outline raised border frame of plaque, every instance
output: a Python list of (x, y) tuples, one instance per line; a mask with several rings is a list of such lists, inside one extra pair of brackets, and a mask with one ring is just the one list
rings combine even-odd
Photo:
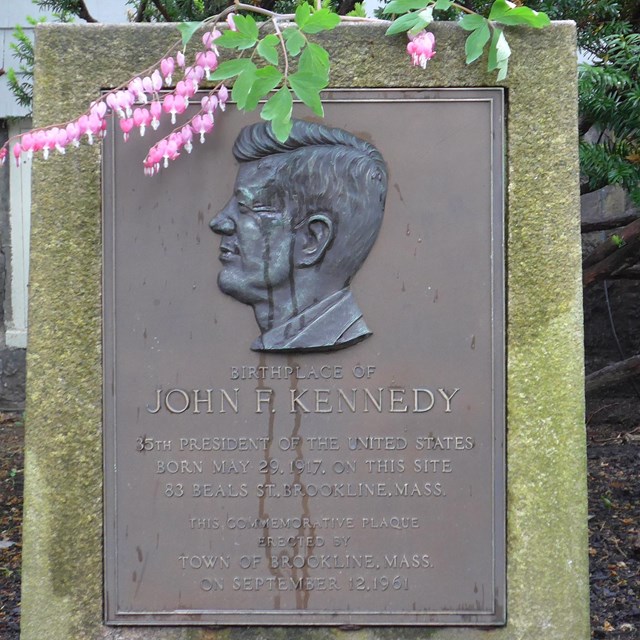
[(505, 551), (504, 156), (504, 94), (502, 89), (329, 90), (325, 97), (328, 125), (344, 128), (378, 146), (389, 167), (389, 190), (382, 232), (352, 287), (374, 332), (370, 340), (333, 354), (256, 355), (247, 349), (256, 329), (248, 308), (222, 295), (215, 285), (217, 241), (207, 224), (231, 196), (236, 167), (229, 149), (245, 117), (228, 113), (218, 126), (219, 143), (183, 161), (190, 166), (146, 187), (129, 178), (129, 166), (139, 162), (143, 146), (124, 155), (113, 126), (104, 149), (104, 287), (105, 581), (107, 624), (140, 625), (264, 624), (309, 625), (499, 625), (505, 622)]

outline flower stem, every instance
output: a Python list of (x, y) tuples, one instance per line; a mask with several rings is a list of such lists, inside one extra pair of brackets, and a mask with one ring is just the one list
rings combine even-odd
[(277, 37), (279, 38), (283, 53), (284, 61), (284, 76), (283, 87), (286, 82), (288, 75), (289, 65), (288, 56), (284, 39), (280, 30), (277, 19), (272, 18), (272, 20)]

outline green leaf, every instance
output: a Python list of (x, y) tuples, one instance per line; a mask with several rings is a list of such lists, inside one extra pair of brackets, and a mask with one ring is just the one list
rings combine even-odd
[(433, 21), (433, 16), (434, 6), (432, 5), (421, 11), (420, 11), (418, 15), (419, 15), (420, 19), (429, 23)]
[(227, 79), (239, 74), (246, 69), (252, 67), (255, 69), (255, 65), (247, 58), (240, 58), (227, 61), (220, 63), (214, 72), (211, 73), (210, 79), (214, 81), (223, 80)]
[(497, 80), (500, 81), (506, 78), (508, 67), (508, 61), (511, 51), (501, 28), (495, 28), (493, 34), (489, 51), (488, 64), (488, 71), (498, 70)]
[(250, 15), (242, 15), (234, 14), (234, 23), (238, 33), (252, 39), (254, 43), (257, 41), (259, 34), (258, 26), (254, 18)]
[(298, 55), (306, 43), (306, 39), (299, 29), (293, 27), (289, 27), (282, 32), (286, 42), (286, 48), (289, 54), (294, 57)]
[(254, 110), (257, 106), (259, 101), (276, 87), (283, 80), (283, 75), (279, 70), (270, 65), (259, 69), (255, 72), (254, 81), (247, 98), (244, 106), (245, 110), (250, 111)]
[(358, 17), (362, 17), (362, 18), (366, 17), (366, 11), (362, 2), (356, 2), (354, 5), (354, 9), (350, 11), (346, 14), (347, 16)]
[(238, 75), (238, 76), (234, 83), (232, 91), (232, 98), (236, 103), (238, 109), (244, 110), (246, 107), (246, 103), (250, 92), (253, 86), (256, 76), (256, 69), (254, 64), (252, 68), (248, 68)]
[(466, 59), (466, 63), (469, 64), (478, 59), (483, 54), (484, 47), (491, 37), (491, 33), (488, 25), (485, 21), (482, 25), (471, 33), (468, 37), (465, 44)]
[(304, 0), (297, 8), (295, 14), (295, 21), (297, 25), (301, 28), (305, 25), (310, 18), (311, 14), (311, 6)]
[(426, 9), (418, 13), (418, 20), (414, 26), (408, 31), (409, 35), (415, 36), (433, 21), (433, 12), (434, 8), (432, 4)]
[(452, 6), (453, 2), (453, 0), (436, 0), (435, 7), (436, 10), (447, 10)]
[(299, 72), (310, 74), (322, 78), (324, 82), (328, 83), (329, 73), (329, 54), (324, 48), (314, 43), (309, 43), (302, 53), (299, 60), (298, 67)]
[(279, 40), (275, 34), (269, 34), (259, 41), (256, 51), (265, 60), (274, 65), (278, 65), (279, 59), (277, 47)]
[(546, 13), (535, 11), (526, 6), (522, 6), (511, 9), (508, 13), (503, 14), (497, 21), (505, 25), (525, 25), (537, 28), (542, 28), (547, 26), (550, 24), (550, 20)]
[(314, 12), (305, 24), (301, 28), (302, 31), (309, 34), (313, 34), (328, 30), (334, 29), (340, 22), (340, 17), (335, 13), (325, 8)]
[(500, 29), (496, 28), (493, 32), (492, 40), (490, 46), (488, 58), (488, 71), (493, 71), (497, 68), (498, 64), (497, 55), (497, 39), (499, 36)]
[(386, 35), (393, 35), (407, 31), (414, 27), (420, 19), (417, 13), (407, 13), (394, 21), (386, 31)]
[(516, 6), (512, 3), (508, 3), (507, 0), (495, 0), (491, 7), (488, 19), (494, 21), (500, 20), (500, 17), (507, 13)]
[(261, 111), (261, 116), (264, 120), (271, 121), (271, 127), (277, 139), (282, 142), (286, 141), (290, 133), (292, 125), (291, 121), (292, 107), (293, 103), (290, 91), (287, 87), (282, 87), (279, 91), (274, 94), (265, 104)]
[(503, 80), (506, 78), (508, 71), (508, 60), (505, 60), (504, 63), (501, 63), (498, 68), (498, 72), (497, 79), (498, 82)]
[(290, 117), (287, 119), (282, 119), (284, 120), (276, 119), (272, 120), (270, 124), (274, 134), (278, 140), (282, 143), (286, 142), (291, 132), (292, 126), (291, 118)]
[(322, 103), (319, 94), (320, 90), (327, 85), (323, 82), (318, 82), (317, 76), (299, 72), (289, 76), (288, 79), (290, 85), (297, 97), (317, 115), (323, 118), (324, 114)]
[(291, 117), (293, 103), (291, 94), (288, 87), (283, 87), (271, 97), (270, 97), (263, 107), (260, 115), (265, 120), (281, 119)]
[(255, 45), (256, 39), (241, 33), (229, 30), (225, 30), (222, 35), (218, 37), (215, 41), (216, 46), (233, 49), (243, 50), (251, 48)]
[(181, 35), (183, 46), (186, 46), (189, 42), (202, 23), (200, 22), (183, 22), (179, 24), (178, 23), (177, 27)]
[(404, 14), (409, 11), (426, 8), (427, 0), (393, 0), (383, 7), (382, 14)]
[(474, 31), (482, 26), (487, 24), (487, 19), (480, 15), (476, 14), (467, 14), (457, 23), (465, 30), (470, 31)]

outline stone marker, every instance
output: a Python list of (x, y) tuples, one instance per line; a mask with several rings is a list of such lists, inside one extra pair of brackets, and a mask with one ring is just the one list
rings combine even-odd
[[(169, 174), (136, 179), (132, 169), (116, 174), (109, 163), (105, 175), (120, 175), (106, 199), (105, 221), (126, 220), (124, 237), (105, 231), (105, 349), (101, 348), (101, 159), (95, 149), (84, 148), (54, 161), (37, 162), (34, 180), (30, 352), (23, 582), (23, 638), (393, 637), (472, 638), (588, 638), (588, 570), (586, 561), (586, 473), (582, 400), (581, 305), (576, 113), (575, 41), (572, 24), (556, 24), (544, 31), (514, 30), (510, 37), (514, 54), (506, 87), (506, 626), (481, 630), (472, 627), (369, 629), (233, 627), (225, 630), (165, 626), (157, 613), (186, 607), (169, 624), (256, 624), (252, 609), (267, 612), (268, 624), (284, 625), (282, 610), (314, 610), (312, 625), (323, 625), (321, 610), (343, 612), (335, 620), (368, 626), (382, 613), (399, 611), (402, 615), (386, 615), (384, 624), (402, 624), (413, 600), (403, 593), (427, 599), (416, 604), (416, 611), (427, 611), (439, 588), (445, 589), (440, 606), (450, 612), (466, 581), (456, 581), (457, 572), (495, 569), (495, 592), (487, 599), (500, 609), (503, 509), (501, 506), (501, 364), (504, 361), (498, 338), (480, 359), (490, 365), (483, 384), (493, 376), (498, 386), (455, 407), (457, 393), (464, 400), (471, 359), (462, 355), (448, 366), (444, 348), (424, 329), (424, 321), (410, 306), (397, 322), (414, 323), (408, 351), (394, 364), (389, 355), (378, 363), (370, 359), (387, 349), (394, 307), (375, 299), (377, 280), (388, 278), (389, 302), (426, 298), (430, 248), (451, 254), (446, 272), (458, 265), (462, 277), (459, 290), (442, 274), (445, 286), (420, 304), (421, 314), (446, 303), (441, 296), (465, 299), (464, 279), (474, 280), (466, 261), (502, 256), (490, 232), (475, 248), (460, 227), (458, 245), (453, 221), (436, 216), (422, 237), (403, 227), (396, 246), (415, 249), (419, 271), (407, 271), (406, 282), (391, 283), (396, 274), (385, 271), (384, 247), (398, 228), (391, 214), (400, 215), (402, 199), (416, 197), (402, 192), (402, 176), (393, 175), (403, 148), (418, 144), (426, 157), (430, 138), (448, 130), (433, 125), (426, 134), (410, 118), (397, 117), (396, 156), (389, 158), (374, 120), (358, 128), (336, 105), (326, 124), (342, 127), (365, 140), (368, 132), (390, 167), (390, 189), (382, 230), (351, 286), (371, 335), (336, 352), (255, 355), (250, 348), (258, 329), (247, 307), (221, 292), (216, 285), (218, 242), (206, 227), (231, 195), (236, 166), (228, 160), (222, 171), (230, 175), (214, 177), (198, 174), (198, 157), (181, 158)], [(256, 475), (284, 471), (277, 490), (296, 486), (299, 517), (315, 499), (335, 522), (352, 516), (359, 522), (351, 528), (360, 563), (372, 563), (364, 573), (340, 568), (326, 573), (340, 589), (272, 595), (242, 593), (236, 600), (223, 586), (263, 577), (243, 556), (275, 557), (276, 535), (264, 542), (228, 528), (222, 537), (212, 536), (204, 524), (257, 498)], [(172, 26), (48, 26), (38, 30), (35, 115), (38, 125), (73, 118), (102, 87), (115, 86), (159, 57), (175, 36)], [(462, 59), (464, 34), (455, 25), (436, 25), (438, 55), (425, 71), (408, 67), (402, 39), (383, 38), (384, 27), (339, 28), (322, 39), (333, 54), (332, 88), (494, 87), (494, 79)], [(476, 484), (481, 497), (468, 504), (489, 509), (492, 534), (468, 532), (467, 544), (480, 544), (477, 564), (470, 555), (457, 565), (456, 549), (462, 557), (469, 550), (455, 541), (455, 522), (465, 522), (463, 509), (459, 514), (445, 495), (445, 507), (422, 505), (423, 496), (394, 495), (400, 463), (425, 459), (414, 449), (417, 438), (444, 427), (447, 436), (482, 438), (483, 446), (451, 457), (451, 480), (436, 469), (441, 478), (439, 492), (461, 496), (465, 478)], [(231, 438), (265, 433), (261, 413), (291, 414), (277, 455), (202, 457), (192, 451), (209, 435)], [(360, 472), (358, 482), (373, 474), (375, 485), (384, 484), (373, 501), (343, 497), (335, 508), (329, 496), (310, 495), (309, 485), (320, 487), (300, 474), (328, 470), (330, 489), (344, 471), (336, 471), (336, 462)], [(249, 368), (269, 357), (268, 367), (334, 367), (326, 386), (315, 381), (309, 402), (301, 395), (301, 379), (291, 393), (290, 381), (252, 379)], [(223, 463), (252, 474), (246, 497), (218, 494), (213, 517), (191, 507), (219, 490), (204, 478), (204, 465), (223, 471)], [(362, 430), (363, 404), (353, 413), (347, 403), (364, 402), (364, 383), (352, 383), (355, 367), (382, 366), (371, 373), (371, 390), (387, 389), (387, 397), (368, 396), (382, 403), (385, 421)], [(135, 273), (136, 263), (161, 285), (162, 267), (152, 261), (169, 254), (167, 265), (184, 265), (165, 297), (143, 301), (144, 276)], [(402, 543), (377, 531), (366, 533), (386, 516), (416, 518), (417, 530)], [(107, 620), (125, 624), (119, 610), (134, 610), (140, 597), (142, 627), (110, 626), (103, 622), (103, 532), (107, 533)], [(457, 317), (490, 316), (484, 327), (486, 337), (502, 333), (499, 299), (487, 306), (486, 295)], [(212, 210), (184, 210), (171, 181), (192, 180), (194, 193), (202, 189)], [(301, 416), (300, 433), (307, 439), (321, 436), (314, 430), (327, 427), (327, 443), (306, 439), (305, 447), (324, 447), (318, 456), (286, 452), (287, 441), (295, 447), (296, 416)], [(237, 114), (220, 123), (221, 154), (229, 159), (231, 143), (243, 123)], [(208, 360), (215, 333), (237, 332), (237, 344), (225, 345), (219, 371)], [(215, 553), (208, 545), (221, 542), (221, 573), (203, 575), (198, 559)], [(355, 443), (384, 443), (385, 455), (355, 453), (350, 459), (348, 436), (362, 438)], [(400, 565), (403, 547), (424, 566), (389, 573), (384, 552)], [(430, 610), (431, 624), (482, 624), (463, 612), (458, 621)], [(201, 604), (207, 594), (222, 596), (230, 617), (205, 612), (217, 607)], [(105, 368), (106, 471), (103, 473), (102, 358)], [(136, 325), (136, 306), (160, 324), (143, 336), (145, 327)], [(444, 529), (429, 527), (430, 508), (450, 520)], [(144, 362), (156, 348), (164, 365), (149, 371)], [(462, 171), (457, 179), (471, 191), (480, 194), (481, 187)], [(315, 545), (329, 531), (316, 528), (301, 535)], [(393, 446), (405, 438), (413, 444), (410, 455), (401, 457)], [(138, 528), (133, 545), (127, 543), (128, 528), (117, 529), (121, 519)], [(196, 396), (195, 389), (212, 387), (211, 419), (207, 423), (208, 395)], [(266, 387), (276, 389), (275, 399), (295, 403), (294, 411), (274, 404)], [(156, 229), (152, 211), (145, 210), (152, 194), (160, 204)], [(497, 429), (492, 437), (485, 405), (493, 406)], [(465, 324), (452, 327), (452, 349), (460, 349), (459, 333)], [(331, 226), (322, 219), (313, 220), (319, 237)], [(183, 351), (191, 329), (196, 335), (195, 350)], [(486, 271), (501, 280), (501, 258)], [(441, 349), (438, 370), (431, 370), (429, 356)], [(269, 509), (278, 511), (283, 496), (270, 495)], [(136, 407), (146, 414), (141, 429), (132, 425), (136, 420)], [(172, 322), (178, 342), (163, 341)], [(343, 390), (336, 365), (350, 373)], [(241, 490), (242, 481), (229, 481), (228, 495)], [(323, 554), (342, 563), (346, 550)], [(123, 608), (111, 601), (112, 593), (124, 593)], [(495, 612), (489, 624), (501, 624), (505, 609)], [(458, 427), (448, 431), (442, 420), (450, 415)], [(495, 556), (487, 564), (486, 545), (495, 544)], [(497, 503), (484, 496), (494, 481)], [(144, 249), (136, 256), (135, 224)], [(422, 432), (421, 413), (434, 422)], [(333, 419), (323, 422), (321, 413), (330, 406)], [(129, 278), (133, 298), (123, 306)], [(117, 211), (119, 203), (136, 204), (133, 210)], [(404, 428), (393, 413), (409, 414)], [(117, 572), (129, 571), (131, 580), (118, 581)], [(149, 493), (153, 485), (164, 494), (158, 500)], [(106, 480), (106, 515), (103, 517), (103, 479)], [(187, 486), (190, 501), (174, 494)], [(466, 210), (449, 202), (442, 211)], [(241, 406), (250, 393), (257, 406)], [(420, 167), (413, 182), (424, 188)], [(171, 210), (181, 224), (171, 230)], [(184, 584), (188, 601), (173, 586)], [(158, 556), (152, 554), (168, 540), (169, 546)], [(233, 548), (234, 541), (249, 549), (244, 553)], [(483, 425), (471, 434), (475, 416)], [(499, 448), (484, 460), (479, 452)], [(432, 243), (436, 228), (443, 246)], [(113, 341), (126, 340), (121, 354)], [(463, 353), (471, 353), (473, 331)], [(310, 511), (317, 526), (323, 514)], [(466, 118), (450, 131), (464, 130)], [(437, 314), (426, 329), (439, 326)], [(120, 151), (106, 154), (108, 164)], [(304, 625), (303, 614), (292, 621)]]

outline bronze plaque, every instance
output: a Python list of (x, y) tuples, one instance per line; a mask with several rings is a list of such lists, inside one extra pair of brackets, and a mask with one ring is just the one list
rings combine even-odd
[(295, 124), (292, 145), (280, 149), (262, 128), (241, 129), (253, 121), (231, 109), (218, 117), (212, 139), (150, 179), (141, 172), (150, 137), (123, 142), (118, 127), (109, 130), (104, 159), (105, 599), (106, 623), (130, 625), (499, 625), (505, 623), (505, 407), (503, 196), (504, 111), (502, 90), (345, 90), (326, 93), (326, 120)]

